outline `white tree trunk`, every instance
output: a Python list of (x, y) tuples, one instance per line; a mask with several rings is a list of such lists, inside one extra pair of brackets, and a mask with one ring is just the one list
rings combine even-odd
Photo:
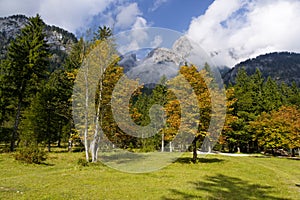
[(161, 144), (161, 152), (164, 152), (164, 133), (162, 133)]
[(99, 130), (99, 119), (100, 107), (101, 93), (100, 91), (98, 106), (97, 104), (96, 116), (95, 123), (95, 127), (93, 141), (91, 143), (91, 150), (92, 158), (92, 162), (97, 162), (98, 158), (98, 152), (100, 139)]
[(85, 121), (84, 138), (84, 142), (86, 158), (86, 161), (89, 162), (89, 153), (88, 149), (89, 151), (88, 144), (88, 110), (89, 110), (88, 106), (89, 102), (87, 101), (89, 101), (88, 88), (88, 68), (86, 68), (86, 71), (84, 75), (85, 81)]
[[(99, 85), (99, 97), (96, 111), (94, 136), (93, 139), (91, 149), (92, 158), (92, 162), (97, 162), (98, 158), (98, 154), (100, 138), (100, 128), (102, 125), (102, 118), (103, 114), (101, 112), (100, 114), (101, 108), (102, 97), (103, 83), (102, 85), (103, 75), (104, 71), (102, 67), (100, 67), (100, 71), (101, 77), (98, 83)], [(101, 124), (101, 125), (99, 124), (100, 122)]]

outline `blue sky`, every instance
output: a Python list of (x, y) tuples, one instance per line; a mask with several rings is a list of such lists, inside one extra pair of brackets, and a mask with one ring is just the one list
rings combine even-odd
[(205, 12), (213, 0), (149, 0), (129, 0), (127, 1), (123, 1), (119, 4), (117, 1), (109, 6), (102, 12), (90, 18), (91, 20), (87, 26), (80, 27), (76, 29), (75, 33), (80, 36), (80, 32), (83, 32), (87, 27), (93, 29), (98, 27), (100, 25), (106, 24), (113, 28), (115, 33), (133, 28), (129, 25), (125, 26), (118, 26), (117, 19), (117, 15), (121, 12), (120, 10), (126, 6), (136, 5), (136, 9), (134, 9), (135, 6), (131, 7), (132, 14), (136, 13), (136, 16), (142, 18), (147, 22), (147, 26), (167, 28), (181, 32), (184, 32), (188, 30), (191, 20), (195, 17), (197, 17), (205, 13)]
[(211, 3), (214, 1), (212, 0), (174, 0), (170, 0), (165, 2), (160, 5), (160, 7), (153, 11), (150, 8), (154, 5), (152, 0), (148, 1), (144, 0), (141, 4), (141, 9), (144, 14), (145, 19), (153, 23), (154, 26), (167, 28), (183, 32), (187, 30), (191, 21), (193, 17), (197, 17), (203, 14)]
[(191, 38), (210, 54), (217, 65), (226, 65), (230, 67), (243, 60), (267, 53), (278, 51), (300, 52), (300, 26), (296, 26), (300, 23), (300, 0), (0, 0), (0, 16), (7, 16), (15, 14), (24, 14), (28, 16), (32, 16), (39, 13), (47, 24), (55, 25), (61, 27), (78, 35), (82, 35), (88, 28), (92, 28), (96, 29), (98, 26), (105, 25), (112, 27), (115, 33), (126, 30), (148, 27), (156, 27), (167, 28), (181, 32), (185, 34)]

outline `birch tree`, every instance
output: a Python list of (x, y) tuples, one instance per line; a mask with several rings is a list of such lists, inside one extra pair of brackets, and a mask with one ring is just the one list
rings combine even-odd
[(78, 72), (75, 83), (73, 95), (73, 115), (76, 129), (80, 132), (83, 137), (85, 147), (86, 159), (89, 162), (89, 151), (91, 154), (92, 163), (97, 161), (100, 138), (102, 131), (101, 127), (102, 125), (104, 113), (103, 105), (104, 93), (105, 93), (104, 89), (105, 71), (110, 66), (115, 66), (118, 60), (118, 56), (112, 40), (108, 38), (104, 38), (95, 41), (87, 48), (86, 55), (81, 67)]

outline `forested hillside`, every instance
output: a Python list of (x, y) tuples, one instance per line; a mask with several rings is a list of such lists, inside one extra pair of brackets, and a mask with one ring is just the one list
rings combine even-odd
[(223, 75), (224, 81), (226, 84), (231, 83), (236, 83), (236, 77), (238, 72), (241, 68), (245, 68), (246, 72), (250, 75), (254, 74), (257, 68), (261, 71), (262, 75), (266, 80), (269, 76), (273, 79), (278, 83), (284, 82), (290, 86), (294, 81), (299, 88), (300, 84), (300, 54), (296, 53), (284, 52), (274, 52), (276, 53), (271, 53), (259, 56), (255, 58), (244, 61), (238, 64), (233, 68), (229, 71)]

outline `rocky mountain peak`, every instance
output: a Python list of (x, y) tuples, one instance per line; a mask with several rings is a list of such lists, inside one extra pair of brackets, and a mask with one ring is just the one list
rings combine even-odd
[(157, 48), (153, 50), (147, 55), (146, 60), (150, 60), (154, 63), (161, 63), (170, 62), (174, 63), (174, 64), (179, 66), (181, 64), (185, 61), (184, 58), (177, 54), (173, 51), (171, 49), (163, 48)]
[[(63, 61), (63, 60), (70, 51), (73, 44), (77, 42), (77, 39), (74, 34), (67, 31), (58, 27), (46, 25), (44, 29), (46, 36), (46, 40), (49, 45), (52, 56), (50, 60), (52, 66), (50, 66), (50, 70), (52, 70), (60, 65)], [(28, 18), (24, 15), (15, 15), (7, 17), (0, 17), (0, 59), (4, 59), (9, 45), (12, 40), (16, 38), (16, 36), (20, 33), (22, 28), (28, 23)]]

